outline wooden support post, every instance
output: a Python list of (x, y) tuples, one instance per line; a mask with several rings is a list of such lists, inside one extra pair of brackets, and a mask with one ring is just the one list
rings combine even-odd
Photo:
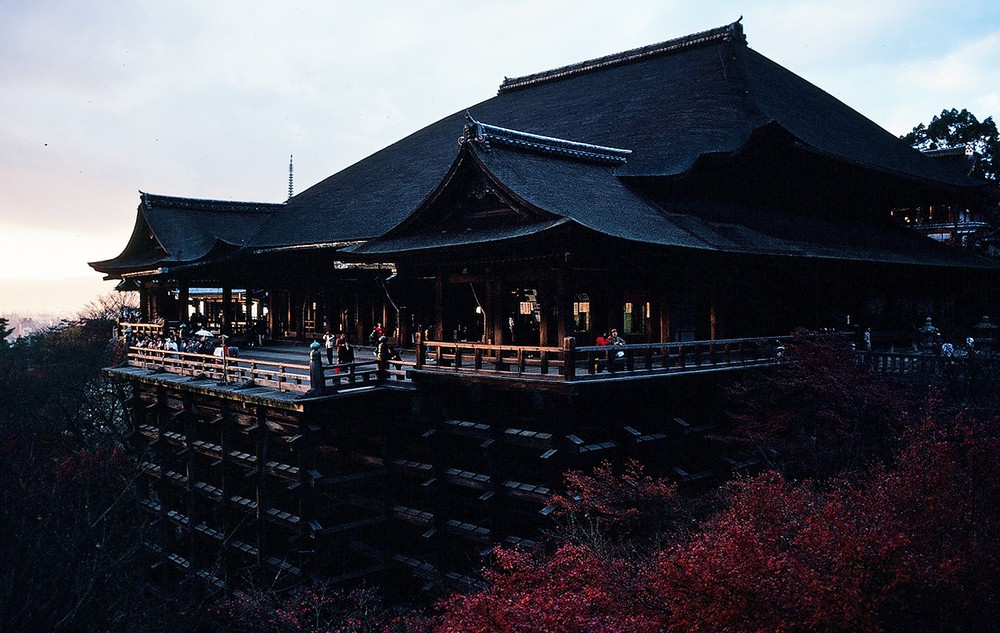
[(149, 288), (144, 284), (140, 284), (138, 289), (139, 297), (139, 307), (140, 313), (139, 320), (144, 323), (148, 323), (152, 320), (150, 310)]
[(565, 337), (563, 340), (563, 355), (564, 365), (563, 370), (564, 380), (571, 381), (575, 379), (576, 371), (576, 344), (575, 337)]
[(255, 517), (256, 521), (256, 530), (257, 564), (262, 580), (268, 578), (265, 568), (269, 547), (267, 536), (267, 511), (270, 507), (271, 499), (269, 492), (268, 472), (265, 465), (270, 460), (270, 439), (271, 433), (268, 432), (266, 422), (266, 412), (261, 406), (257, 412), (256, 422), (259, 429), (258, 435), (259, 439), (256, 464), (257, 470), (256, 474), (257, 488), (256, 500), (257, 504)]
[(179, 287), (178, 292), (178, 313), (177, 318), (179, 322), (184, 323), (188, 321), (189, 317), (189, 303), (190, 299), (189, 292), (189, 286), (185, 284)]
[(220, 327), (223, 334), (230, 334), (231, 330), (233, 310), (233, 302), (232, 287), (223, 287), (222, 292), (222, 315)]
[(273, 339), (275, 336), (275, 328), (277, 324), (275, 311), (274, 298), (275, 293), (273, 289), (267, 292), (267, 336), (262, 338), (262, 345), (263, 343), (263, 338), (269, 338)]
[[(198, 480), (197, 454), (192, 448), (192, 443), (196, 435), (194, 411), (194, 405), (190, 393), (185, 393), (183, 397), (183, 410), (182, 421), (187, 453), (186, 474), (187, 478), (185, 495), (186, 507), (185, 512), (192, 527), (198, 523), (197, 518), (194, 487)], [(188, 548), (185, 555), (190, 563), (189, 573), (193, 573), (198, 563), (194, 540), (189, 531), (188, 538)]]
[(659, 328), (660, 332), (659, 341), (665, 343), (670, 342), (671, 338), (670, 305), (667, 295), (661, 295), (659, 303)]
[(444, 326), (443, 322), (444, 318), (444, 288), (443, 273), (439, 270), (435, 278), (435, 321), (433, 330), (435, 340), (440, 341), (444, 340), (443, 334)]
[(252, 297), (252, 292), (250, 288), (244, 288), (244, 332), (248, 331), (252, 322), (252, 306), (253, 302)]
[(159, 333), (161, 336), (167, 334), (167, 324), (168, 316), (167, 312), (168, 294), (166, 286), (161, 282), (156, 288), (152, 310), (152, 317), (151, 322), (155, 321), (155, 318), (162, 319), (163, 325)]

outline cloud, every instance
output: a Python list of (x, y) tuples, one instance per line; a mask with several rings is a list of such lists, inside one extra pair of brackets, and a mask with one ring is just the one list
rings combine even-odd
[[(995, 8), (987, 1), (960, 0), (957, 10), (944, 12), (925, 0), (846, 0), (839, 2), (769, 0), (692, 3), (686, 0), (645, 0), (618, 4), (603, 0), (525, 0), (417, 3), (395, 0), (373, 3), (308, 0), (278, 3), (233, 0), (107, 3), (50, 0), (0, 3), (0, 234), (22, 236), (3, 245), (58, 244), (66, 248), (21, 250), (21, 271), (75, 271), (87, 261), (112, 257), (125, 245), (134, 220), (138, 189), (179, 196), (271, 201), (285, 198), (288, 154), (295, 154), (297, 192), (435, 120), (493, 96), (504, 77), (527, 74), (727, 24), (743, 14), (750, 45), (888, 127), (909, 128), (946, 107), (967, 107), (982, 117), (999, 111)], [(42, 232), (55, 225), (76, 241)]]

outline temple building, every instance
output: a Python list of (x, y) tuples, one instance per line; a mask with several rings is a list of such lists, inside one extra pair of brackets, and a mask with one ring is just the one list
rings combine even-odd
[[(891, 210), (982, 205), (994, 196), (984, 183), (919, 152), (827, 93), (751, 49), (738, 22), (708, 31), (502, 82), (497, 95), (437, 121), (280, 203), (230, 202), (141, 193), (135, 227), (121, 255), (90, 265), (141, 297), (139, 325), (167, 331), (184, 322), (238, 337), (265, 332), (269, 341), (310, 342), (329, 331), (348, 333), (359, 343), (377, 323), (416, 359), (376, 369), (359, 362), (327, 374), (267, 363), (140, 350), (112, 372), (135, 387), (131, 404), (144, 473), (138, 492), (158, 525), (148, 541), (159, 568), (225, 585), (252, 567), (297, 577), (353, 580), (395, 565), (434, 583), (467, 578), (495, 543), (528, 544), (543, 528), (547, 499), (566, 468), (583, 468), (608, 456), (641, 455), (691, 487), (751, 466), (743, 457), (714, 454), (698, 435), (712, 423), (713, 371), (744, 371), (781, 358), (775, 339), (796, 329), (871, 331), (907, 347), (929, 316), (942, 332), (963, 332), (995, 312), (1000, 263), (914, 232), (893, 219)], [(613, 356), (594, 342), (615, 328), (627, 344)]]
[(275, 339), (306, 339), (330, 329), (363, 334), (380, 321), (406, 345), (417, 328), (436, 338), (548, 345), (571, 335), (590, 342), (601, 332), (616, 326), (631, 343), (784, 333), (795, 327), (838, 327), (859, 323), (877, 328), (899, 328), (932, 315), (942, 323), (974, 322), (990, 307), (994, 262), (951, 250), (895, 227), (887, 211), (938, 204), (969, 205), (989, 194), (984, 184), (921, 154), (841, 102), (749, 48), (739, 22), (717, 29), (524, 77), (504, 79), (496, 96), (430, 125), (279, 204), (210, 201), (142, 193), (133, 235), (120, 256), (90, 265), (143, 296), (144, 320), (184, 321), (194, 312), (189, 288), (218, 288), (217, 325), (239, 331), (257, 313)]

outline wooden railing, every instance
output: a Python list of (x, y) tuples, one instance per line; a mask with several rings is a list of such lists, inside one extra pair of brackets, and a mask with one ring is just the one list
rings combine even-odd
[(588, 381), (722, 370), (780, 363), (786, 337), (662, 343), (576, 347), (574, 338), (566, 338), (562, 347), (517, 346), (427, 341), (418, 341), (415, 362), (396, 360), (381, 365), (374, 359), (333, 366), (319, 364), (279, 362), (261, 359), (210, 355), (137, 347), (129, 349), (128, 361), (131, 366), (212, 380), (242, 388), (267, 387), (283, 392), (298, 392), (309, 395), (323, 395), (379, 384), (409, 384), (411, 370), (491, 376), (542, 381)]
[(582, 355), (584, 362), (583, 370), (586, 378), (594, 378), (619, 375), (632, 375), (726, 369), (776, 363), (781, 361), (785, 343), (790, 337), (771, 338), (746, 338), (664, 343), (638, 344), (628, 344), (620, 346), (588, 346), (575, 349), (575, 363), (578, 369), (577, 378), (581, 378), (579, 363)]
[(137, 347), (129, 349), (128, 360), (130, 365), (154, 371), (160, 371), (218, 381), (223, 384), (231, 384), (243, 387), (267, 387), (282, 392), (299, 392), (304, 394), (312, 391), (317, 395), (327, 395), (343, 390), (369, 386), (386, 381), (409, 381), (408, 371), (413, 364), (402, 361), (390, 361), (383, 371), (379, 371), (376, 360), (362, 361), (323, 368), (323, 386), (317, 391), (312, 383), (309, 363), (290, 363), (232, 356), (219, 356)]
[(968, 356), (961, 354), (950, 356), (943, 356), (925, 352), (866, 351), (857, 353), (857, 364), (869, 367), (872, 371), (892, 377), (908, 379), (922, 379), (956, 374), (972, 367), (981, 367), (993, 361), (993, 356)]
[(749, 338), (667, 343), (631, 344), (616, 346), (589, 346), (577, 347), (573, 338), (565, 339), (562, 347), (511, 346), (453, 342), (417, 341), (415, 370), (466, 372), (532, 379), (573, 381), (635, 376), (687, 371), (716, 370), (780, 362), (784, 342), (790, 337), (772, 338)]
[(415, 368), (420, 369), (428, 368), (480, 372), (511, 376), (523, 376), (529, 374), (534, 378), (562, 378), (566, 357), (564, 348), (556, 347), (538, 347), (499, 345), (454, 342), (418, 341)]
[(136, 323), (121, 321), (119, 324), (119, 330), (123, 333), (129, 333), (134, 337), (143, 336), (164, 335), (167, 331), (167, 326), (163, 323)]

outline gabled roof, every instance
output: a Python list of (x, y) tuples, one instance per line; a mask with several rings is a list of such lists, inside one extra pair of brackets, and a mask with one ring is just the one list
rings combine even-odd
[(122, 253), (113, 259), (89, 263), (94, 269), (112, 276), (188, 263), (235, 250), (248, 244), (249, 240), (271, 214), (282, 208), (282, 204), (238, 202), (171, 197), (140, 192), (140, 202), (132, 236)]
[[(682, 208), (669, 206), (667, 184), (691, 177), (708, 159), (722, 175), (748, 149), (763, 141), (767, 152), (781, 153), (791, 170), (781, 175), (761, 171), (750, 178), (800, 178), (795, 169), (812, 169), (814, 173), (850, 173), (848, 183), (862, 181), (879, 194), (878, 205), (892, 204), (918, 187), (940, 199), (980, 189), (983, 185), (928, 158), (827, 93), (750, 49), (738, 22), (704, 32), (528, 76), (505, 80), (496, 96), (429, 125), (320, 182), (282, 204), (237, 203), (144, 195), (132, 240), (120, 256), (91, 266), (109, 274), (204, 262), (213, 254), (238, 248), (249, 254), (306, 248), (336, 250), (347, 244), (382, 237), (357, 252), (393, 252), (387, 240), (412, 239), (416, 233), (393, 229), (410, 225), (415, 210), (426, 208), (464, 151), (526, 208), (541, 210), (542, 215), (516, 226), (484, 227), (478, 235), (426, 237), (423, 247), (519, 237), (567, 222), (622, 239), (687, 248), (733, 251), (851, 257), (844, 226), (807, 238), (755, 223), (781, 215), (771, 208), (735, 209), (745, 202), (730, 198), (726, 214), (700, 213), (696, 205), (720, 204), (687, 192)], [(454, 140), (467, 112), (490, 125), (478, 124), (483, 147), (459, 149)], [(654, 203), (632, 191), (640, 182), (665, 194)], [(888, 255), (878, 249), (853, 251), (856, 258), (883, 260)], [(778, 180), (761, 186), (765, 193), (787, 184)], [(856, 230), (869, 236), (881, 229), (865, 226)], [(811, 167), (800, 167), (798, 157), (809, 155)], [(829, 235), (839, 235), (840, 246), (830, 247)], [(816, 218), (815, 227), (837, 224)], [(484, 151), (494, 137), (496, 152)]]
[[(727, 209), (725, 216), (740, 218), (738, 223), (706, 219), (724, 216), (709, 209), (695, 209), (692, 205), (740, 205), (732, 201), (685, 201), (666, 209), (633, 192), (626, 181), (614, 173), (624, 164), (629, 150), (590, 145), (488, 125), (471, 119), (465, 128), (460, 154), (433, 194), (404, 221), (382, 236), (350, 249), (355, 255), (394, 258), (442, 248), (464, 248), (489, 241), (512, 240), (537, 235), (558, 227), (575, 226), (600, 235), (628, 241), (666, 247), (737, 254), (805, 257), (919, 265), (997, 268), (997, 263), (942, 245), (888, 221), (859, 224), (848, 220), (810, 216), (773, 208)], [(520, 222), (480, 226), (442, 219), (441, 208), (454, 208), (463, 195), (454, 190), (476, 189), (476, 174), (492, 188), (503, 190), (499, 199), (528, 210)]]
[(970, 176), (977, 163), (979, 156), (972, 148), (961, 145), (956, 147), (927, 150), (921, 150), (924, 155), (933, 159), (954, 173), (964, 176)]
[(739, 153), (756, 129), (779, 125), (802, 147), (830, 159), (868, 168), (874, 177), (908, 179), (957, 188), (978, 187), (976, 182), (945, 169), (833, 97), (747, 47), (739, 22), (716, 29), (533, 75), (505, 80), (497, 96), (442, 119), (324, 180), (289, 200), (285, 212), (271, 216), (252, 241), (259, 246), (277, 246), (373, 238), (384, 233), (408, 216), (436, 187), (456, 157), (455, 130), (461, 129), (464, 111), (499, 128), (633, 151), (615, 171), (617, 176), (670, 177), (686, 173), (701, 156)]

